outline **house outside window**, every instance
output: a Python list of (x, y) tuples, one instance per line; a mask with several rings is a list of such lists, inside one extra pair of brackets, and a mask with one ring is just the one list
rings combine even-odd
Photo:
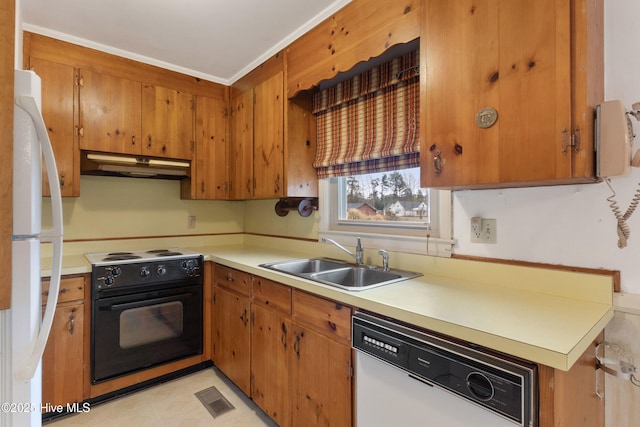
[[(451, 195), (449, 191), (419, 188), (419, 167), (389, 172), (330, 178), (320, 180), (320, 215), (319, 238), (331, 238), (345, 245), (355, 245), (355, 237), (360, 237), (365, 247), (374, 247), (404, 252), (449, 257), (451, 253), (452, 240), (451, 219)], [(388, 178), (393, 174), (401, 174), (405, 182), (411, 182), (409, 186), (392, 188), (380, 185), (384, 175)]]

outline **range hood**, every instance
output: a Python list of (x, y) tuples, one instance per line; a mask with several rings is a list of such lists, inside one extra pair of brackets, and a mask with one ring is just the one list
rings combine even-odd
[(143, 178), (176, 179), (177, 180), (189, 176), (190, 162), (186, 160), (161, 159), (142, 156), (88, 152), (83, 151), (81, 161), (81, 174), (88, 175), (100, 175), (121, 176)]

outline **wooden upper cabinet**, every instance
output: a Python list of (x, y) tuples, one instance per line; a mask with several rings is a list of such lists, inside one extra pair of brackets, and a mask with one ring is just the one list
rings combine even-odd
[[(590, 130), (574, 123), (572, 108), (580, 110), (580, 116), (593, 114), (593, 104), (572, 105), (572, 85), (590, 78), (588, 72), (576, 73), (572, 79), (572, 39), (576, 38), (574, 21), (581, 19), (569, 0), (546, 0), (535, 2), (503, 2), (488, 0), (470, 3), (437, 0), (425, 2), (423, 29), (421, 40), (421, 154), (422, 186), (436, 188), (478, 188), (534, 185), (540, 183), (561, 183), (593, 180), (593, 166), (584, 166), (594, 158), (583, 153), (593, 151), (593, 138)], [(578, 157), (584, 164), (580, 168), (575, 162)], [(571, 147), (572, 141), (579, 141), (579, 146)], [(598, 86), (597, 78), (588, 85)]]
[(249, 89), (238, 93), (232, 93), (231, 99), (230, 118), (229, 171), (230, 188), (229, 189), (229, 198), (235, 200), (248, 199), (252, 197), (253, 191), (253, 89)]
[(169, 89), (144, 83), (142, 87), (142, 129), (143, 141), (141, 145), (141, 154), (156, 157), (163, 157), (181, 159), (192, 159), (194, 151), (194, 97), (189, 93), (173, 89)]
[(318, 197), (318, 183), (316, 171), (313, 167), (313, 163), (316, 153), (317, 142), (315, 117), (311, 113), (311, 100), (300, 97), (287, 101), (285, 112), (285, 143), (284, 147), (285, 193), (286, 197)]
[[(227, 198), (228, 188), (228, 160), (227, 153), (228, 149), (227, 126), (228, 108), (224, 99), (218, 99), (202, 96), (198, 96), (196, 100), (195, 151), (195, 166), (192, 162), (192, 175), (191, 180), (183, 180), (183, 198), (218, 200), (223, 200)], [(184, 194), (186, 184), (191, 194)]]
[[(79, 167), (79, 154), (75, 132), (75, 115), (77, 111), (76, 100), (76, 70), (71, 66), (33, 57), (30, 60), (30, 68), (41, 78), (42, 90), (42, 113), (48, 132), (55, 156), (58, 173), (58, 183), (61, 189), (62, 196), (79, 196), (80, 192)], [(43, 195), (50, 196), (47, 173), (43, 169)]]
[(230, 179), (231, 185), (229, 199), (251, 199), (278, 198), (284, 194), (284, 115), (283, 74), (281, 70), (266, 78), (260, 69), (254, 75), (260, 76), (256, 78), (251, 75), (232, 90), (230, 116)]
[(231, 89), (230, 114), (230, 177), (230, 199), (263, 199), (289, 197), (317, 197), (317, 177), (312, 165), (316, 149), (315, 120), (311, 113), (311, 105), (309, 93), (302, 94), (294, 99), (287, 100), (284, 93), (285, 77), (285, 55), (279, 53), (266, 61), (234, 84)]
[(283, 149), (284, 139), (283, 135), (284, 115), (283, 90), (283, 72), (281, 71), (257, 85), (254, 91), (253, 148), (254, 198), (277, 198), (283, 196), (284, 179), (283, 172)]
[(80, 70), (80, 107), (79, 111), (80, 135), (79, 147), (84, 150), (128, 154), (141, 154), (141, 83), (127, 79), (89, 70)]
[(400, 2), (391, 2), (387, 0), (352, 0), (351, 2), (288, 46), (286, 50), (287, 58), (287, 72), (286, 97), (291, 98), (301, 91), (309, 89), (324, 80), (332, 78), (340, 72), (351, 70), (358, 63), (380, 55), (393, 45), (408, 42), (420, 37), (421, 0), (407, 0)]

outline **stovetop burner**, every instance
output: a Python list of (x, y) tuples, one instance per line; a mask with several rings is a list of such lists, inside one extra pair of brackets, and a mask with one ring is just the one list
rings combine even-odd
[(104, 253), (98, 253), (84, 254), (92, 265), (120, 264), (129, 262), (142, 261), (152, 261), (162, 259), (164, 260), (189, 258), (198, 256), (202, 254), (180, 248), (169, 248), (165, 249), (139, 250), (110, 252)]
[(127, 260), (140, 259), (141, 257), (137, 255), (130, 254), (126, 254), (122, 253), (123, 254), (110, 254), (104, 258), (103, 257), (103, 261), (120, 261)]

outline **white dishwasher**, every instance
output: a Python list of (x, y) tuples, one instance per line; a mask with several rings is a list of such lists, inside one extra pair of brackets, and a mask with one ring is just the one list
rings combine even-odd
[(356, 427), (469, 427), (537, 427), (537, 368), (535, 364), (506, 357), (493, 355), (474, 347), (462, 345), (400, 324), (396, 322), (359, 312), (354, 314), (352, 321), (353, 346), (356, 351), (355, 374)]

